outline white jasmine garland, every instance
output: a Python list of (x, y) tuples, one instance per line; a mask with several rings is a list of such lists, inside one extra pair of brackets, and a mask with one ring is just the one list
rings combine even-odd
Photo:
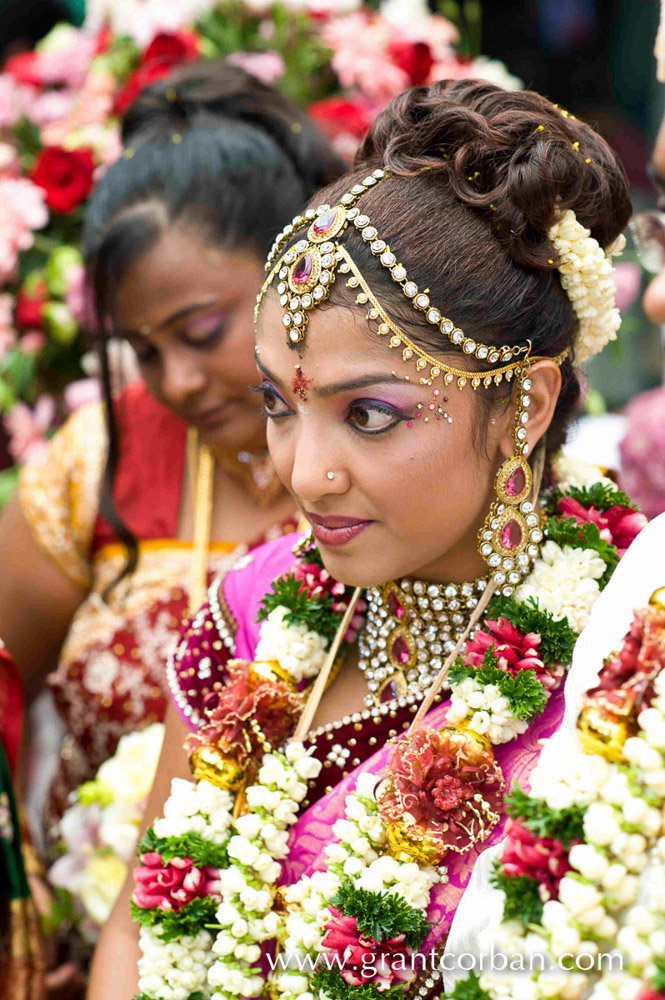
[(579, 223), (573, 211), (567, 208), (547, 233), (559, 257), (559, 269), (561, 283), (573, 306), (579, 325), (575, 348), (575, 362), (582, 363), (602, 350), (610, 340), (614, 340), (621, 321), (619, 310), (615, 305), (616, 290), (611, 255), (620, 253), (626, 242), (616, 241), (607, 253), (586, 228)]
[(271, 611), (260, 627), (259, 640), (255, 654), (255, 661), (260, 662), (276, 661), (298, 681), (316, 676), (323, 664), (328, 646), (327, 638), (312, 630), (308, 630), (305, 624), (287, 624), (284, 620), (288, 612), (287, 608), (280, 606)]
[(486, 737), (494, 744), (500, 744), (508, 742), (527, 730), (529, 723), (514, 716), (509, 702), (494, 684), (481, 685), (475, 678), (470, 677), (451, 687), (451, 704), (447, 718), (448, 722), (454, 725), (467, 720), (474, 731)]
[(566, 545), (562, 547), (552, 540), (548, 540), (542, 547), (539, 558), (535, 561), (532, 571), (522, 584), (517, 587), (515, 597), (520, 601), (536, 598), (540, 607), (560, 619), (567, 618), (572, 628), (577, 632), (581, 632), (588, 622), (591, 609), (600, 593), (599, 581), (606, 571), (606, 563), (593, 549), (576, 548)]

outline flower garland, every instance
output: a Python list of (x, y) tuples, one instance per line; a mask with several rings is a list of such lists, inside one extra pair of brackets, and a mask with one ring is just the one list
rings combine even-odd
[(559, 257), (558, 268), (562, 285), (570, 299), (579, 323), (579, 331), (575, 344), (575, 361), (579, 365), (604, 349), (608, 342), (615, 339), (621, 322), (620, 312), (615, 304), (616, 286), (613, 279), (612, 256), (620, 254), (625, 246), (625, 237), (620, 236), (610, 248), (604, 250), (588, 229), (581, 224), (572, 210), (566, 209), (547, 233)]
[[(458, 982), (450, 996), (459, 1000), (497, 1000), (509, 995), (531, 1000), (547, 997), (570, 1000), (658, 1000), (665, 985), (665, 840), (663, 826), (665, 787), (665, 607), (658, 605), (637, 612), (621, 650), (604, 664), (597, 688), (586, 696), (575, 732), (549, 739), (531, 776), (531, 795), (515, 790), (507, 802), (513, 820), (492, 880), (503, 893), (502, 924), (488, 928), (486, 936), (514, 956), (537, 953), (549, 959), (551, 967), (518, 984), (493, 972)], [(575, 965), (578, 956), (594, 956), (611, 952), (623, 959), (619, 970)], [(638, 733), (629, 736), (634, 722)]]
[[(570, 664), (575, 639), (628, 540), (645, 521), (610, 482), (582, 467), (544, 499), (549, 516), (543, 548), (531, 574), (513, 596), (491, 601), (486, 619), (450, 672), (451, 702), (446, 728), (440, 732), (425, 726), (394, 746), (386, 776), (360, 775), (332, 832), (338, 840), (327, 848), (328, 867), (277, 892), (275, 886), (288, 851), (288, 830), (320, 765), (298, 742), (285, 742), (302, 708), (307, 681), (318, 671), (347, 607), (347, 590), (328, 576), (316, 549), (305, 544), (293, 571), (275, 582), (260, 609), (262, 621), (255, 662), (229, 663), (230, 682), (207, 709), (207, 724), (188, 741), (197, 782), (175, 782), (164, 814), (141, 847), (133, 914), (142, 923), (141, 1000), (230, 1000), (259, 993), (266, 985), (258, 964), (262, 943), (276, 938), (281, 949), (268, 986), (282, 1000), (353, 997), (368, 984), (361, 957), (368, 951), (373, 957), (372, 995), (402, 987), (414, 977), (410, 956), (420, 948), (430, 929), (426, 916), (432, 886), (447, 878), (443, 861), (448, 853), (463, 853), (485, 838), (501, 817), (504, 781), (490, 746), (514, 738), (541, 712)], [(212, 815), (196, 804), (215, 793), (223, 797), (215, 809), (219, 857), (206, 854)], [(356, 614), (345, 639), (350, 642), (362, 621)], [(181, 948), (192, 954), (184, 980)], [(206, 933), (209, 953), (205, 963), (199, 957)], [(145, 884), (167, 891), (143, 894)], [(430, 803), (422, 812), (413, 803)], [(200, 840), (186, 839), (195, 829)], [(573, 623), (565, 614), (574, 607)]]

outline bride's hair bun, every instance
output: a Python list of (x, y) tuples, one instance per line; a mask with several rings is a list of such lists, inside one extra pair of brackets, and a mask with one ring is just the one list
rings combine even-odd
[(555, 210), (571, 209), (603, 247), (608, 247), (625, 228), (631, 212), (628, 184), (623, 167), (606, 142), (592, 128), (533, 91), (508, 92), (491, 84), (477, 81), (440, 82), (429, 88), (416, 88), (397, 97), (377, 119), (358, 154), (358, 160), (380, 161), (396, 175), (412, 175), (426, 168), (440, 173), (461, 204), (489, 214), (497, 237), (515, 261), (529, 268), (551, 268), (552, 248), (546, 234), (555, 220)]

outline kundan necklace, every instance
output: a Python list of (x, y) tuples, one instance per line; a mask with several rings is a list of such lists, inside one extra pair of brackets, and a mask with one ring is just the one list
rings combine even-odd
[(488, 583), (487, 578), (481, 578), (472, 583), (456, 584), (429, 584), (424, 581), (404, 579), (399, 583), (392, 582), (367, 591), (367, 610), (365, 624), (358, 637), (359, 659), (358, 666), (365, 673), (369, 693), (365, 699), (367, 705), (376, 705), (412, 694), (421, 695), (429, 688), (442, 666), (443, 662), (467, 627), (472, 614)]

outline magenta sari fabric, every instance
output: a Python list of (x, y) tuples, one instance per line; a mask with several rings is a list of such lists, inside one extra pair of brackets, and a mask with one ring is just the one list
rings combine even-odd
[[(256, 621), (259, 607), (273, 580), (290, 569), (294, 560), (292, 549), (300, 538), (290, 534), (255, 550), (249, 563), (229, 573), (223, 582), (223, 595), (237, 622), (235, 657), (252, 660), (258, 640), (259, 625)], [(290, 837), (290, 855), (283, 867), (282, 884), (291, 884), (303, 875), (326, 867), (327, 861), (324, 848), (333, 841), (332, 826), (336, 820), (343, 817), (345, 796), (354, 789), (359, 772), (381, 773), (387, 762), (389, 748), (385, 746), (349, 773), (328, 793), (306, 809), (292, 829)], [(554, 733), (563, 715), (563, 687), (551, 697), (544, 714), (533, 723), (525, 734), (509, 743), (495, 748), (495, 756), (502, 769), (507, 791), (517, 782), (525, 791), (529, 790), (529, 776), (539, 757), (542, 741)], [(505, 814), (488, 840), (464, 855), (451, 855), (448, 860), (449, 883), (434, 886), (428, 917), (434, 925), (424, 951), (436, 946), (447, 932), (458, 903), (468, 883), (475, 862), (482, 851), (500, 841), (504, 837), (506, 820)], [(437, 728), (444, 727), (449, 704), (446, 700), (427, 715), (427, 724)]]

